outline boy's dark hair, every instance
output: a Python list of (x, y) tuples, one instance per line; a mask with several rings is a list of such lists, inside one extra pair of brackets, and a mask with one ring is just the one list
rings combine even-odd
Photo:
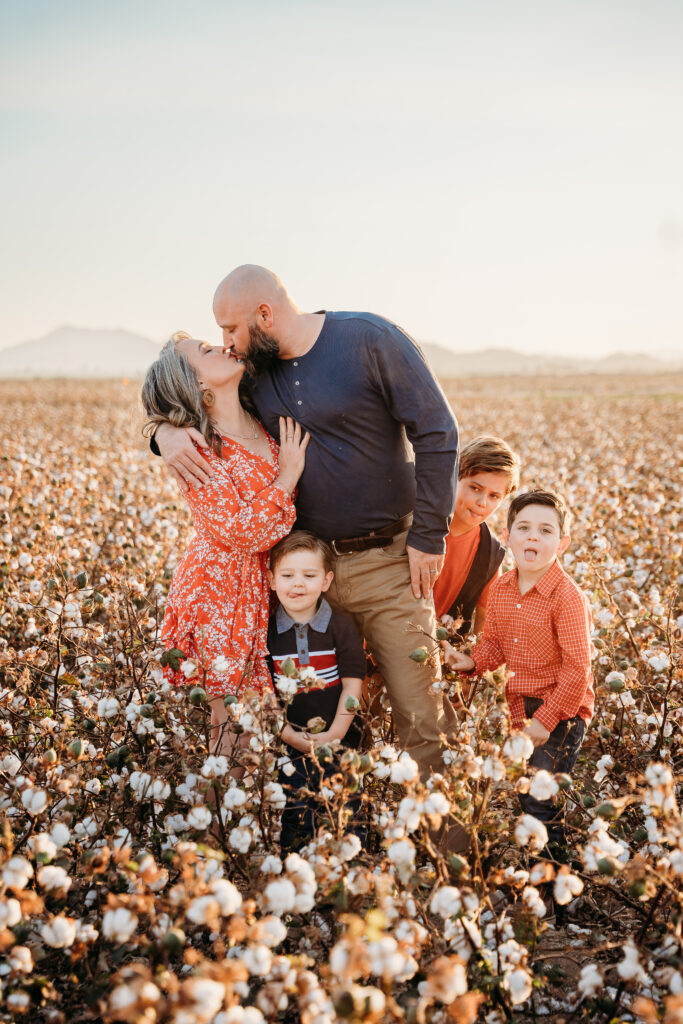
[(482, 472), (502, 472), (508, 476), (507, 495), (519, 486), (520, 461), (518, 456), (503, 439), (493, 436), (481, 436), (474, 439), (464, 446), (460, 452), (459, 471), (459, 479), (470, 477)]
[(327, 543), (308, 531), (299, 530), (292, 532), (273, 547), (270, 553), (270, 571), (274, 572), (279, 562), (287, 555), (298, 550), (307, 550), (317, 552), (321, 557), (325, 573), (333, 571), (334, 559), (333, 552)]
[(542, 505), (552, 508), (557, 514), (561, 536), (565, 536), (569, 533), (570, 519), (570, 513), (563, 499), (557, 492), (538, 489), (517, 494), (510, 502), (507, 515), (507, 528), (510, 530), (521, 510), (530, 505)]

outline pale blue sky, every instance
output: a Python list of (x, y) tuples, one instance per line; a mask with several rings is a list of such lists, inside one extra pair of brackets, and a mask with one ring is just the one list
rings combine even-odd
[(302, 308), (370, 309), (400, 322), (417, 337), (464, 349), (496, 345), (538, 351), (601, 354), (618, 349), (683, 349), (683, 5), (677, 0), (501, 0), (378, 2), (157, 0), (0, 0), (0, 133), (3, 304), (0, 346), (42, 335), (59, 324), (131, 328), (160, 341), (178, 327), (218, 340), (210, 309), (214, 284), (238, 262), (260, 262), (278, 272)]

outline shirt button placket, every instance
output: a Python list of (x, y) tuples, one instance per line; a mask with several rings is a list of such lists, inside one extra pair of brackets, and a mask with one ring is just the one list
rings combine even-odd
[(308, 644), (308, 629), (307, 625), (297, 625), (296, 629), (297, 655), (300, 667), (302, 667), (310, 664), (310, 660)]

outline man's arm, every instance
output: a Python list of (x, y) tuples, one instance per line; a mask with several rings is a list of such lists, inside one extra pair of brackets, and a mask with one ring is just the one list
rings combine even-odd
[(416, 494), (413, 523), (409, 533), (407, 546), (414, 596), (428, 596), (443, 565), (444, 540), (449, 528), (455, 500), (458, 466), (458, 430), (456, 420), (443, 392), (416, 344), (396, 326), (388, 325), (386, 329), (375, 337), (372, 349), (375, 362), (376, 378), (392, 416), (404, 426), (415, 455)]

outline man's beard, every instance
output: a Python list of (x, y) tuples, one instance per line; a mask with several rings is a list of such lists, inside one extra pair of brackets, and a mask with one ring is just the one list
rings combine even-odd
[(244, 358), (246, 370), (251, 377), (257, 377), (270, 367), (273, 362), (279, 355), (279, 343), (275, 338), (264, 331), (256, 324), (248, 326), (249, 340), (248, 350)]

